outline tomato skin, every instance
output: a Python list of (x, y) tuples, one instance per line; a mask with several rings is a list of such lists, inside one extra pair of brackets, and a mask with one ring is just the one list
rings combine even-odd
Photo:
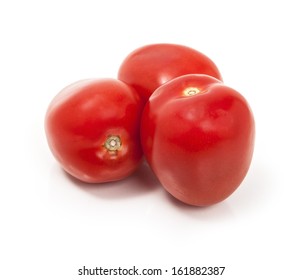
[[(149, 99), (143, 112), (141, 127), (141, 142), (147, 160), (152, 169), (166, 190), (176, 198), (185, 203), (197, 206), (207, 206), (222, 201), (235, 191), (245, 177), (251, 163), (254, 145), (255, 128), (253, 115), (247, 101), (236, 91), (224, 85), (221, 81), (206, 75), (184, 75), (173, 80), (158, 88)], [(185, 89), (191, 89), (192, 96), (184, 94), (189, 92)]]
[(213, 61), (203, 54), (194, 49), (182, 45), (172, 44), (154, 44), (144, 46), (135, 50), (127, 56), (119, 68), (118, 77), (121, 80), (134, 87), (144, 99), (146, 102), (155, 89), (172, 79), (187, 74), (206, 74), (222, 80), (220, 73)]
[(82, 181), (90, 183), (99, 183), (118, 180), (127, 176), (133, 172), (138, 166), (142, 158), (142, 152), (140, 142), (140, 135), (139, 131), (140, 119), (143, 107), (142, 100), (134, 89), (122, 82), (114, 79), (92, 79), (77, 82), (63, 89), (53, 100), (49, 106), (45, 119), (45, 130), (49, 146), (53, 154), (65, 171)]

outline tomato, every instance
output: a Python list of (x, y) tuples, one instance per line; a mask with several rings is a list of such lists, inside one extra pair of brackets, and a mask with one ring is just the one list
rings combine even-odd
[(142, 151), (140, 143), (140, 135), (139, 131), (141, 114), (143, 108), (143, 104), (138, 94), (134, 89), (122, 82), (114, 79), (91, 79), (77, 82), (63, 89), (53, 100), (49, 106), (45, 119), (45, 130), (49, 146), (54, 156), (68, 173), (82, 181), (92, 183), (96, 183), (119, 180), (131, 174), (138, 166), (142, 158)]
[(143, 150), (149, 164), (161, 183), (169, 193), (179, 200), (190, 205), (205, 206), (219, 202), (227, 198), (241, 183), (248, 171), (252, 158), (254, 144), (255, 126), (252, 112), (245, 98), (235, 90), (224, 85), (221, 81), (206, 75), (191, 75), (176, 78), (158, 88), (149, 99), (143, 112), (141, 127), (141, 138)]
[(222, 80), (220, 73), (213, 61), (203, 54), (191, 48), (185, 46), (173, 44), (155, 44), (144, 46), (135, 50), (127, 56), (121, 65), (118, 74), (119, 79), (134, 87), (143, 97), (145, 101), (149, 98), (153, 91), (163, 84), (172, 79), (185, 74), (206, 74)]

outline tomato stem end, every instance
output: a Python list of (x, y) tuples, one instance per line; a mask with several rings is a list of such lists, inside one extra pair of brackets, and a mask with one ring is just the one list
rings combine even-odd
[(109, 135), (106, 140), (104, 144), (105, 148), (110, 152), (114, 152), (120, 149), (122, 145), (122, 142), (120, 137), (116, 135)]
[(185, 88), (183, 91), (183, 94), (186, 96), (192, 96), (197, 94), (200, 93), (200, 89), (195, 87), (187, 87), (189, 88)]

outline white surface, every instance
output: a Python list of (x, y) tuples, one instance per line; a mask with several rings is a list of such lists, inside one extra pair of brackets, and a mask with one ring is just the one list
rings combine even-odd
[[(0, 67), (1, 177), (0, 200), (1, 229), (0, 233), (1, 279), (95, 279), (100, 276), (77, 276), (80, 267), (128, 268), (134, 265), (139, 268), (158, 268), (171, 271), (161, 276), (129, 277), (121, 276), (117, 279), (245, 279), (301, 279), (301, 215), (302, 211), (301, 194), (301, 82), (302, 44), (300, 39), (302, 22), (300, 1), (191, 1), (28, 1), (0, 1)], [(159, 42), (179, 43), (198, 49), (214, 60), (223, 75), (225, 83), (241, 92), (248, 100), (254, 112), (257, 128), (255, 153), (249, 173), (239, 189), (226, 201), (208, 208), (189, 207), (177, 202), (164, 192), (146, 166), (142, 166), (137, 174), (119, 183), (91, 186), (75, 182), (63, 172), (53, 158), (47, 146), (43, 128), (44, 115), (48, 104), (54, 95), (65, 86), (80, 79), (98, 77), (115, 77), (121, 61), (129, 52), (142, 45)], [(173, 266), (226, 266), (224, 274), (216, 277), (170, 276)], [(116, 279), (111, 276), (103, 279)]]

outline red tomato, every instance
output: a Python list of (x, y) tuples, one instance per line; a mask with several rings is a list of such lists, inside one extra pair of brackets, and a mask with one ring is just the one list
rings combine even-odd
[(73, 176), (85, 182), (94, 183), (118, 180), (127, 176), (135, 170), (141, 161), (142, 155), (139, 130), (141, 114), (143, 107), (142, 102), (136, 91), (131, 87), (120, 81), (112, 79), (96, 79), (94, 80), (86, 80), (77, 82), (63, 89), (54, 99), (51, 103), (46, 114), (45, 127), (48, 143), (53, 154), (65, 170)]
[(176, 198), (188, 204), (199, 206), (204, 206), (213, 204), (223, 200), (233, 193), (243, 180), (249, 168), (253, 153), (255, 129), (253, 116), (247, 101), (238, 92), (224, 85), (221, 81), (206, 75), (186, 75), (175, 79), (158, 88), (149, 99), (143, 112), (141, 128), (141, 141), (146, 158), (151, 167), (166, 190)]
[(194, 49), (185, 46), (172, 44), (155, 44), (151, 45), (148, 45), (135, 50), (127, 56), (120, 67), (118, 74), (119, 79), (134, 87), (145, 100), (148, 100), (153, 91), (163, 84), (172, 79), (185, 74), (206, 74), (221, 80), (223, 80), (215, 64), (208, 57)]

